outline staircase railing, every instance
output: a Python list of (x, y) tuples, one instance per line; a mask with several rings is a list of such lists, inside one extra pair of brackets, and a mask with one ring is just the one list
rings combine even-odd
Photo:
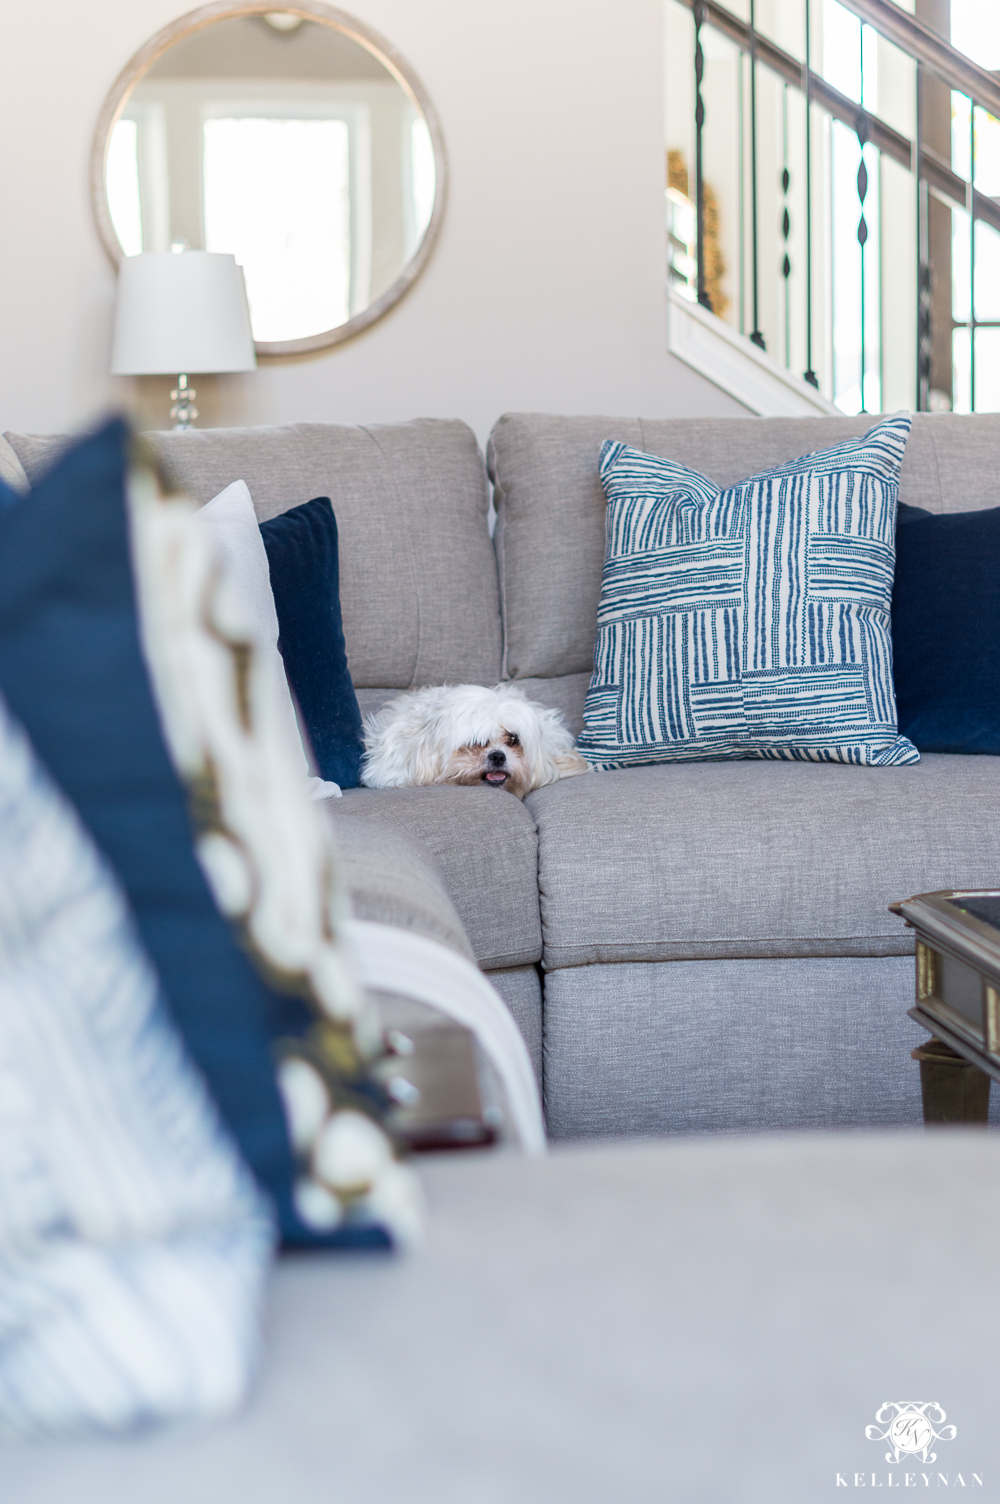
[[(668, 0), (668, 107), (687, 94), (686, 128), (668, 125), (668, 262), (674, 287), (718, 315), (848, 411), (915, 404), (917, 410), (1000, 406), (1000, 81), (889, 0), (776, 0), (761, 23), (762, 0), (742, 0), (743, 17), (715, 0)], [(857, 32), (856, 68), (849, 59)]]

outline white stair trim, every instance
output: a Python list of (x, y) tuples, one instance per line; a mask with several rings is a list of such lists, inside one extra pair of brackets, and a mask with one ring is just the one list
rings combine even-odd
[(839, 409), (808, 383), (792, 374), (743, 335), (738, 334), (712, 313), (668, 288), (667, 295), (668, 348), (670, 352), (737, 400), (755, 414), (763, 416), (803, 416), (821, 414), (841, 414)]

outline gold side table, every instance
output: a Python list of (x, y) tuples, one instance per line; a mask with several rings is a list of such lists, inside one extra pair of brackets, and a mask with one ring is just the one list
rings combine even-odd
[(991, 1080), (1000, 1081), (1000, 890), (945, 890), (913, 897), (888, 907), (916, 931), (916, 1003), (908, 1014), (934, 1037), (911, 1053), (920, 1065), (924, 1123), (987, 1123)]

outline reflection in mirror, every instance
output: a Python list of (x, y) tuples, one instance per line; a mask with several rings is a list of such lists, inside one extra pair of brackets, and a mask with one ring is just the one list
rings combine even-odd
[(124, 255), (188, 248), (231, 253), (244, 268), (255, 341), (266, 346), (306, 340), (343, 327), (381, 299), (406, 272), (429, 229), (438, 189), (435, 149), (427, 119), (412, 94), (372, 50), (336, 26), (289, 12), (231, 15), (183, 36), (160, 54), (127, 92), (105, 148), (104, 185), (110, 222)]

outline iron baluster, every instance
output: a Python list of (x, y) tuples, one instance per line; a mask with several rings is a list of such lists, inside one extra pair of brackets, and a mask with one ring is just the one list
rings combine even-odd
[(737, 180), (738, 191), (739, 261), (739, 327), (741, 335), (746, 333), (745, 304), (746, 300), (745, 193), (745, 146), (744, 55), (741, 49), (739, 54), (737, 74), (738, 95), (737, 108), (738, 134), (738, 149), (737, 158), (739, 165)]
[(788, 165), (788, 86), (786, 82), (783, 91), (782, 135), (783, 139), (783, 168), (781, 176), (781, 184), (783, 196), (783, 210), (781, 224), (784, 253), (781, 265), (784, 294), (784, 322), (785, 364), (788, 369), (791, 364), (790, 323), (790, 285), (791, 263), (788, 251), (791, 224), (789, 210), (789, 189), (791, 180)]
[(806, 156), (806, 346), (807, 368), (803, 376), (806, 382), (818, 389), (819, 384), (812, 362), (812, 159), (811, 132), (811, 67), (810, 24), (811, 0), (805, 0), (805, 98), (806, 120), (805, 144)]
[(703, 153), (703, 131), (705, 111), (701, 89), (704, 71), (704, 55), (701, 42), (701, 30), (706, 18), (706, 7), (702, 0), (698, 0), (694, 7), (695, 39), (694, 67), (695, 75), (695, 182), (696, 204), (697, 268), (697, 302), (711, 311), (711, 302), (707, 289), (705, 269)]
[(932, 337), (931, 274), (929, 259), (930, 236), (929, 229), (929, 186), (923, 174), (923, 143), (924, 77), (923, 64), (918, 60), (916, 66), (916, 128), (913, 154), (917, 193), (917, 372), (916, 411), (927, 412), (929, 407)]
[(751, 0), (749, 37), (750, 51), (751, 198), (752, 242), (752, 283), (753, 327), (750, 338), (762, 351), (766, 349), (765, 339), (759, 328), (758, 221), (756, 115), (756, 88), (757, 36), (755, 26), (755, 0)]
[(970, 351), (970, 412), (976, 412), (976, 340), (975, 251), (976, 230), (974, 213), (976, 160), (975, 119), (976, 105), (970, 97), (970, 154), (968, 196), (969, 230), (970, 236), (970, 285), (969, 289)]
[(865, 413), (866, 339), (866, 296), (865, 273), (865, 249), (868, 238), (868, 227), (864, 211), (868, 187), (868, 173), (864, 158), (864, 148), (869, 136), (869, 124), (867, 116), (863, 110), (858, 115), (857, 132), (861, 153), (857, 177), (857, 189), (860, 206), (860, 215), (857, 230), (857, 237), (860, 247), (860, 306), (861, 342), (860, 367), (861, 411)]

